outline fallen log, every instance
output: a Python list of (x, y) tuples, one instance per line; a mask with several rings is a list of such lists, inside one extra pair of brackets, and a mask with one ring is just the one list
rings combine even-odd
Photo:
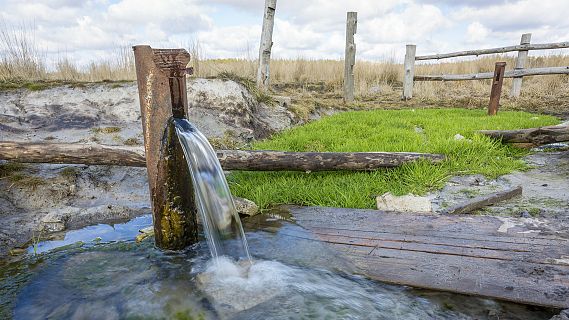
[[(398, 152), (298, 152), (266, 151), (218, 150), (217, 155), (223, 168), (227, 170), (276, 171), (310, 171), (353, 170), (357, 171), (370, 170), (388, 167), (396, 167), (409, 162), (421, 159), (437, 163), (445, 159), (445, 155)], [(141, 147), (111, 146), (92, 144), (49, 143), (14, 142), (0, 142), (0, 160), (5, 160), (29, 163), (49, 163), (99, 165), (114, 165), (140, 167), (146, 166), (144, 151)]]
[(482, 208), (489, 205), (492, 205), (501, 201), (507, 200), (522, 194), (522, 187), (518, 185), (518, 187), (499, 192), (494, 193), (474, 198), (466, 202), (460, 203), (445, 210), (444, 213), (449, 214), (461, 214), (470, 213), (474, 211)]
[(564, 124), (562, 125), (550, 126), (535, 128), (512, 130), (480, 130), (479, 133), (486, 135), (492, 138), (499, 139), (505, 143), (525, 144), (529, 146), (534, 146), (558, 142), (569, 141), (569, 124)]

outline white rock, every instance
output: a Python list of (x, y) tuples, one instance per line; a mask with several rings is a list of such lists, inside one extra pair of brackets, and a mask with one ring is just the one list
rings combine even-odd
[(454, 136), (454, 140), (464, 140), (465, 138), (465, 137), (459, 134), (457, 134)]
[(259, 213), (259, 209), (257, 205), (252, 201), (244, 198), (234, 197), (233, 196), (235, 206), (237, 211), (240, 215), (244, 215), (251, 216), (255, 215)]
[(388, 192), (380, 196), (376, 196), (377, 209), (384, 211), (412, 212), (432, 212), (432, 208), (431, 201), (428, 197), (423, 197), (410, 194), (401, 196), (395, 196)]

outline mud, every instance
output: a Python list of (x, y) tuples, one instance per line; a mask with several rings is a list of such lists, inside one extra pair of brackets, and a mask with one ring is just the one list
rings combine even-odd
[[(439, 212), (448, 207), (478, 196), (495, 192), (522, 185), (523, 191), (522, 196), (511, 199), (485, 208), (474, 213), (504, 217), (504, 228), (511, 224), (523, 223), (527, 228), (543, 234), (555, 234), (569, 239), (569, 150), (561, 152), (537, 152), (526, 157), (525, 161), (533, 168), (524, 172), (515, 172), (493, 180), (480, 175), (458, 176), (452, 178), (442, 190), (436, 192), (431, 195), (434, 210)], [(510, 221), (508, 217), (522, 218)]]

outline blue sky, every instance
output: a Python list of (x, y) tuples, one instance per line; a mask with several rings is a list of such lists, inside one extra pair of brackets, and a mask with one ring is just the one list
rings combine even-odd
[[(569, 40), (569, 20), (565, 17), (569, 9), (569, 0), (470, 0), (351, 0), (278, 0), (275, 26), (273, 56), (279, 58), (311, 58), (342, 59), (343, 53), (346, 11), (358, 11), (357, 58), (368, 60), (402, 60), (406, 43), (416, 43), (418, 54), (424, 54), (517, 44), (522, 33), (533, 32), (532, 42), (543, 43)], [(38, 46), (51, 59), (65, 56), (83, 65), (93, 60), (111, 58), (120, 47), (142, 44), (164, 47), (185, 47), (192, 43), (199, 42), (203, 56), (210, 58), (255, 58), (257, 54), (264, 0), (74, 0), (45, 0), (41, 1), (11, 0), (0, 0), (0, 18), (4, 27), (27, 25)]]

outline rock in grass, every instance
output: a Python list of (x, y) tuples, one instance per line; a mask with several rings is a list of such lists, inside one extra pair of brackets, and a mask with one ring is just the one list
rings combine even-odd
[(235, 205), (237, 211), (239, 215), (253, 216), (259, 213), (259, 207), (252, 201), (244, 198), (234, 197), (233, 197)]
[(423, 197), (410, 194), (401, 196), (395, 196), (389, 192), (376, 197), (377, 209), (384, 211), (411, 212), (432, 212), (432, 207), (430, 199), (427, 197)]

